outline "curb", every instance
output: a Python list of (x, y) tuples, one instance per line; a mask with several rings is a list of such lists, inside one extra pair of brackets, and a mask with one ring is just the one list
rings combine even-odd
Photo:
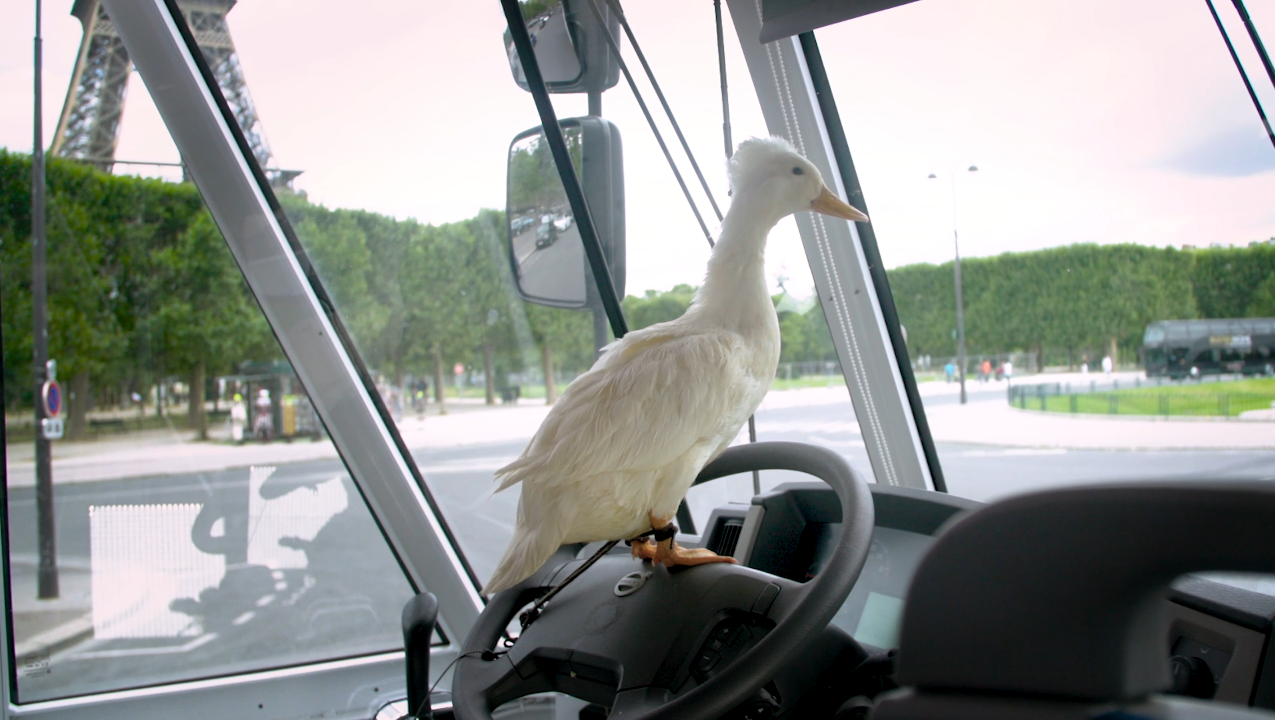
[(30, 661), (37, 660), (42, 657), (47, 659), (48, 655), (75, 645), (93, 636), (94, 630), (91, 612), (85, 615), (45, 631), (16, 644), (14, 654), (19, 671)]

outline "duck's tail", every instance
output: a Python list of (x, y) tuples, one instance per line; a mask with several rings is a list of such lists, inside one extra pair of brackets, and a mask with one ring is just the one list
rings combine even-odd
[(515, 585), (528, 577), (544, 564), (553, 554), (561, 544), (560, 529), (557, 523), (539, 523), (533, 527), (528, 527), (520, 522), (515, 533), (491, 578), (483, 589), (483, 594), (490, 595)]

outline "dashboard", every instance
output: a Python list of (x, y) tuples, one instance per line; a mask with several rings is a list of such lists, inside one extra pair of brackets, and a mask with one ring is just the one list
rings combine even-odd
[[(1275, 619), (1275, 597), (1197, 576), (1185, 576), (1174, 583), (1165, 601), (1166, 647), (1173, 681), (1170, 693), (1258, 707), (1275, 708), (1275, 643), (1271, 643)], [(859, 580), (830, 624), (854, 638), (869, 654), (897, 647), (908, 587), (917, 568), (946, 522), (981, 507), (980, 503), (948, 495), (874, 484), (870, 485), (876, 517), (870, 551)], [(734, 557), (742, 564), (802, 583), (826, 570), (826, 561), (841, 528), (840, 508), (834, 492), (821, 482), (792, 482), (756, 497), (750, 505), (719, 506), (711, 515), (703, 537), (705, 547)]]

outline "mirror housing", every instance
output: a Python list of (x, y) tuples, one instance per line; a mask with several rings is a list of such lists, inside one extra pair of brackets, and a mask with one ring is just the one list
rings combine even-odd
[[(597, 289), (585, 253), (581, 236), (549, 148), (540, 126), (518, 134), (510, 144), (508, 159), (506, 216), (509, 258), (517, 289), (523, 300), (552, 307), (578, 309), (597, 305)], [(559, 121), (618, 296), (623, 297), (625, 272), (625, 232), (622, 151), (619, 129), (604, 118), (589, 116)]]
[[(619, 79), (619, 63), (612, 53), (603, 32), (609, 31), (618, 46), (621, 38), (619, 20), (604, 0), (598, 2), (605, 24), (600, 24), (591, 10), (583, 4), (590, 0), (549, 0), (531, 3), (519, 0), (535, 52), (536, 58), (549, 93), (578, 93), (601, 92), (614, 86)], [(502, 36), (514, 81), (523, 89), (530, 90), (510, 33), (507, 28)]]

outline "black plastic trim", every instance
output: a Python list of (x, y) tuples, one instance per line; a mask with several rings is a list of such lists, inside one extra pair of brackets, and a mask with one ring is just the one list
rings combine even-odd
[(614, 336), (618, 339), (627, 333), (627, 325), (621, 309), (619, 298), (597, 236), (593, 220), (572, 163), (547, 89), (543, 80), (517, 0), (501, 0), (509, 31), (513, 40), (538, 111), (545, 137), (548, 142), (579, 229), (581, 237), (597, 286), (599, 298), (606, 312)]
[(1275, 597), (1195, 576), (1184, 576), (1173, 583), (1169, 598), (1174, 602), (1233, 624), (1268, 635), (1275, 626)]

